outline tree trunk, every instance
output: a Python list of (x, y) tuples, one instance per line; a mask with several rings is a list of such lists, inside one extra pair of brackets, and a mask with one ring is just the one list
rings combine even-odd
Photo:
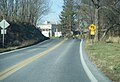
[(98, 37), (98, 27), (99, 29), (98, 24), (98, 9), (96, 7), (95, 12), (95, 23), (96, 27), (95, 34), (94, 41), (98, 41), (99, 40)]

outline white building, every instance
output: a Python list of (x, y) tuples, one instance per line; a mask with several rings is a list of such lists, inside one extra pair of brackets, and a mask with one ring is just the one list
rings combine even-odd
[(62, 33), (58, 26), (59, 25), (53, 24), (52, 27), (52, 33), (54, 34), (51, 34), (55, 37), (59, 37), (62, 36)]
[(39, 25), (36, 27), (40, 28), (41, 31), (44, 36), (48, 37), (52, 37), (52, 24), (51, 24), (47, 21), (45, 21), (44, 24)]
[(44, 36), (49, 37), (53, 37), (51, 36), (58, 37), (62, 36), (62, 33), (58, 31), (57, 25), (53, 24), (50, 24), (50, 22), (46, 21), (42, 24), (37, 26), (39, 28), (40, 28), (41, 31)]

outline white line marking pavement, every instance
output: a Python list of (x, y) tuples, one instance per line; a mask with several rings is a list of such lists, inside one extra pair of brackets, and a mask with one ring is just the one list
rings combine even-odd
[(80, 45), (80, 50), (79, 51), (80, 55), (80, 59), (83, 67), (85, 71), (91, 82), (98, 82), (98, 81), (92, 73), (86, 64), (84, 59), (83, 56), (83, 52), (82, 48), (83, 40), (81, 40)]

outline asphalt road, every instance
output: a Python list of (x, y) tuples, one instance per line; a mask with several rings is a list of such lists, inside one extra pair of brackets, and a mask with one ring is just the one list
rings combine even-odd
[(42, 43), (38, 44), (34, 46), (20, 50), (0, 55), (0, 82), (90, 82), (90, 81), (84, 70), (80, 60), (80, 55), (79, 50), (80, 44), (80, 40), (76, 39), (67, 39), (69, 40), (58, 39), (54, 40), (52, 39)]

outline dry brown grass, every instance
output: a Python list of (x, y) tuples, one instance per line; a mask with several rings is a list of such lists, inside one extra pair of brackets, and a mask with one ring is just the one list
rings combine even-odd
[(29, 41), (24, 41), (23, 44), (22, 42), (20, 46), (17, 46), (5, 48), (0, 48), (0, 52), (10, 51), (13, 50), (23, 47), (30, 45), (36, 42), (35, 40), (27, 40)]
[(110, 37), (105, 41), (107, 42), (120, 43), (120, 37)]
[(89, 45), (90, 42), (88, 40), (86, 43), (86, 49), (89, 55), (90, 59), (92, 59), (92, 60), (103, 73), (107, 76), (114, 82), (120, 82), (120, 44), (118, 43), (113, 43), (99, 42), (92, 44), (94, 45)]

